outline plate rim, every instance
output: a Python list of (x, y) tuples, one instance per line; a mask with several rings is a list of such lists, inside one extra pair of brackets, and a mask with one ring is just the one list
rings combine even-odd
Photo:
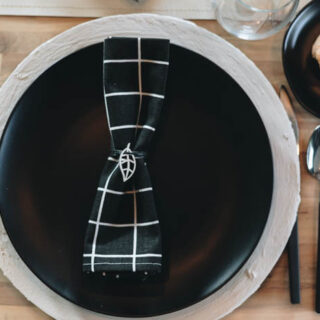
[[(238, 272), (221, 288), (205, 299), (184, 309), (168, 314), (145, 319), (192, 319), (201, 317), (201, 319), (219, 319), (234, 310), (256, 291), (272, 269), (280, 256), (287, 242), (296, 218), (296, 214), (300, 200), (300, 172), (294, 134), (288, 118), (277, 95), (272, 86), (259, 69), (239, 50), (225, 40), (193, 23), (176, 18), (150, 14), (132, 14), (106, 17), (90, 21), (74, 27), (49, 40), (34, 50), (19, 64), (0, 89), (0, 135), (1, 137), (7, 121), (18, 100), (37, 77), (60, 59), (84, 47), (100, 42), (108, 36), (167, 37), (173, 43), (187, 48), (207, 58), (219, 66), (235, 80), (251, 99), (263, 122), (268, 136), (272, 154), (274, 173), (274, 185), (271, 206), (267, 223), (258, 244), (249, 258)], [(76, 319), (116, 319), (117, 317), (96, 313), (78, 306), (55, 293), (39, 280), (20, 258), (11, 243), (0, 218), (0, 268), (13, 284), (25, 297), (54, 318), (71, 320)]]

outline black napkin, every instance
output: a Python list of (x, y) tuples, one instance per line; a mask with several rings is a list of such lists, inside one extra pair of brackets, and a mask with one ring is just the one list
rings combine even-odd
[(159, 222), (154, 201), (152, 186), (146, 162), (147, 151), (153, 135), (156, 129), (164, 99), (169, 61), (169, 41), (164, 39), (110, 38), (104, 41), (104, 87), (106, 111), (111, 138), (111, 153), (101, 175), (85, 238), (83, 261), (83, 271), (95, 272), (108, 271), (118, 272), (122, 271), (133, 272), (140, 271), (154, 273), (161, 272), (162, 259), (161, 236)]

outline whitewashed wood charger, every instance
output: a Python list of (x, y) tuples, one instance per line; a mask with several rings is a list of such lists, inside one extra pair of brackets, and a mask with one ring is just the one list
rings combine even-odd
[[(59, 35), (43, 44), (32, 52), (15, 70), (3, 85), (0, 91), (0, 134), (2, 134), (9, 117), (18, 100), (35, 79), (43, 73), (47, 68), (66, 56), (80, 49), (99, 42), (109, 36), (160, 37), (169, 39), (173, 43), (192, 50), (204, 56), (225, 70), (243, 89), (252, 101), (261, 117), (270, 140), (274, 169), (274, 189), (269, 217), (261, 239), (251, 256), (234, 277), (215, 293), (198, 303), (180, 311), (153, 318), (160, 319), (218, 319), (233, 311), (258, 289), (272, 269), (280, 256), (286, 244), (295, 220), (300, 198), (300, 172), (294, 135), (288, 118), (274, 89), (259, 69), (239, 50), (221, 38), (189, 22), (170, 17), (147, 14), (136, 14), (102, 18), (79, 25)], [(73, 320), (84, 319), (98, 320), (115, 318), (86, 310), (62, 298), (46, 286), (33, 274), (19, 257), (12, 245), (1, 222), (0, 229), (0, 266), (4, 273), (24, 296), (49, 315), (57, 319)]]

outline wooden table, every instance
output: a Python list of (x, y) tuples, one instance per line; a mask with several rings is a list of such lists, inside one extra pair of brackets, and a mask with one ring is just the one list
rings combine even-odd
[[(305, 153), (309, 137), (313, 129), (320, 121), (304, 110), (294, 101), (301, 133), (300, 137), (301, 153), (302, 188), (301, 192), (302, 200), (299, 212), (300, 252), (301, 266), (301, 284), (302, 304), (294, 306), (290, 304), (289, 299), (287, 257), (286, 253), (283, 254), (273, 271), (257, 293), (252, 296), (247, 302), (225, 319), (232, 320), (244, 319), (249, 320), (259, 320), (300, 319), (307, 320), (320, 318), (314, 311), (316, 250), (319, 191), (318, 183), (307, 174), (305, 164)], [(20, 61), (24, 59), (32, 50), (45, 41), (71, 27), (88, 20), (83, 18), (8, 17), (0, 17), (0, 85), (4, 82)], [(282, 83), (287, 84), (283, 71), (281, 59), (281, 48), (284, 31), (266, 40), (251, 42), (239, 40), (229, 35), (214, 21), (196, 21), (197, 24), (225, 38), (243, 51), (249, 58), (253, 60), (266, 76), (277, 91)], [(0, 278), (0, 320), (40, 320), (51, 319), (25, 299), (1, 273)]]

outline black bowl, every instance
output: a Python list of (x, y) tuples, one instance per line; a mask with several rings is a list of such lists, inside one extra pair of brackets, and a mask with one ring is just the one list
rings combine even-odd
[(288, 29), (283, 42), (283, 64), (285, 73), (289, 84), (296, 98), (304, 108), (318, 117), (320, 117), (320, 68), (317, 62), (312, 56), (311, 52), (313, 43), (320, 34), (320, 1), (312, 1), (299, 13)]
[(13, 245), (24, 262), (43, 282), (63, 297), (85, 308), (110, 315), (139, 317), (163, 314), (186, 307), (199, 301), (219, 289), (241, 268), (256, 247), (267, 221), (273, 190), (273, 170), (271, 150), (265, 128), (254, 106), (246, 94), (232, 78), (209, 60), (184, 48), (172, 45), (166, 99), (160, 124), (154, 139), (148, 162), (163, 234), (163, 244), (166, 261), (164, 273), (160, 279), (150, 281), (146, 279), (139, 282), (113, 280), (108, 277), (83, 275), (81, 271), (83, 240), (100, 173), (110, 150), (102, 87), (102, 43), (81, 50), (61, 60), (41, 75), (23, 95), (17, 104), (7, 124), (0, 146), (0, 206), (2, 219)]

